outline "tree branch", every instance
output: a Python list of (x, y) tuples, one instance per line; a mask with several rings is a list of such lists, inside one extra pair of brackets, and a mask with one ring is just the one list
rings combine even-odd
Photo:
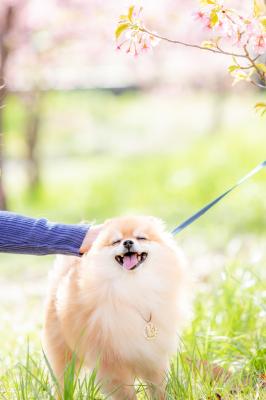
[[(254, 59), (251, 58), (249, 53), (247, 49), (247, 46), (244, 46), (245, 54), (246, 52), (246, 57), (250, 62), (251, 64), (257, 72), (262, 81), (265, 83), (265, 76), (263, 72), (259, 69), (255, 62), (255, 60), (258, 58)], [(264, 87), (264, 85), (261, 86)]]
[(170, 43), (177, 44), (184, 46), (212, 52), (217, 54), (221, 54), (231, 56), (245, 58), (247, 58), (246, 54), (231, 53), (231, 52), (224, 51), (220, 49), (214, 49), (195, 44), (186, 43), (178, 40), (168, 39), (170, 38), (165, 37), (149, 31), (145, 28), (143, 27), (138, 29), (140, 30), (140, 31), (148, 34), (162, 40), (166, 41)]

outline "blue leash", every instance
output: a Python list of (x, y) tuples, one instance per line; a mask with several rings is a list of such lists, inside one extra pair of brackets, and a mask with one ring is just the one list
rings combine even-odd
[(265, 167), (266, 167), (266, 160), (260, 164), (245, 176), (241, 179), (233, 186), (221, 195), (212, 201), (193, 215), (186, 220), (175, 228), (175, 229), (171, 232), (174, 236), (190, 225), (199, 218), (203, 215), (210, 209), (219, 202), (226, 196), (235, 189), (243, 183), (249, 179), (256, 174)]

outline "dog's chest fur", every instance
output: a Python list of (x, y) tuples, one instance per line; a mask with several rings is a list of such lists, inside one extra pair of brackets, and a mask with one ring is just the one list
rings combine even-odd
[[(89, 367), (93, 367), (99, 358), (107, 362), (115, 362), (119, 361), (132, 365), (141, 365), (167, 360), (176, 349), (177, 341), (177, 325), (178, 315), (176, 289), (171, 280), (162, 281), (161, 277), (155, 276), (135, 274), (134, 277), (127, 274), (119, 281), (104, 280), (100, 283), (93, 279), (83, 286), (77, 269), (69, 272), (60, 283), (57, 292), (57, 307), (60, 322), (65, 339), (72, 351), (76, 351)], [(158, 334), (153, 338), (148, 340), (145, 334), (145, 329), (150, 319)]]

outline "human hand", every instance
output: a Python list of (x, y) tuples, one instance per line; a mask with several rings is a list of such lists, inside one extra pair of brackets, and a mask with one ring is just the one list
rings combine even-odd
[(81, 254), (83, 254), (89, 251), (95, 239), (96, 239), (103, 227), (102, 223), (101, 225), (95, 225), (90, 227), (83, 241), (79, 251), (80, 251)]

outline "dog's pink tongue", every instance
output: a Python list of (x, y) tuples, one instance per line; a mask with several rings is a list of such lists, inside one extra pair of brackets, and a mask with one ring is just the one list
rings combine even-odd
[(138, 263), (137, 255), (135, 254), (131, 254), (133, 255), (125, 255), (123, 258), (123, 266), (127, 269), (129, 270), (135, 267)]

